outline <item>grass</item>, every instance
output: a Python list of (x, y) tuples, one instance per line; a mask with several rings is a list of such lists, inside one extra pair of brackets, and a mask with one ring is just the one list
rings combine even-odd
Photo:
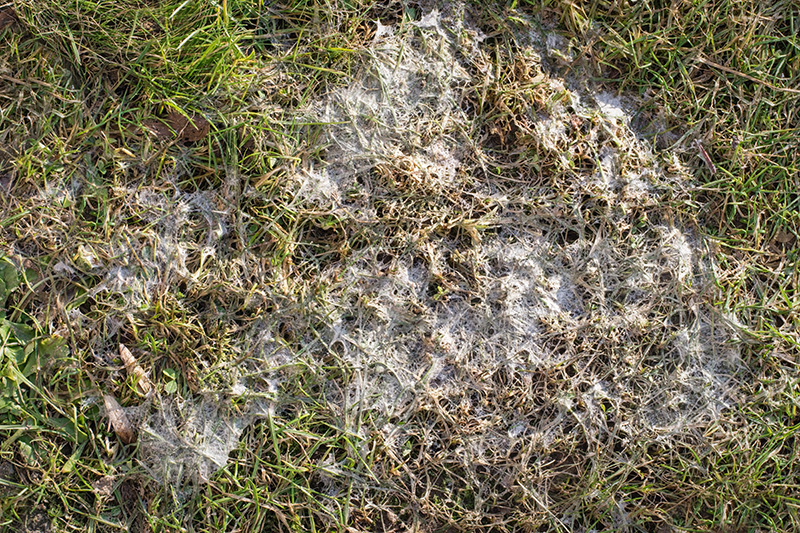
[[(798, 247), (800, 216), (797, 142), (800, 89), (800, 11), (795, 3), (716, 0), (689, 4), (535, 1), (425, 5), (387, 1), (14, 1), (0, 8), (0, 151), (0, 355), (0, 497), (3, 528), (36, 531), (403, 531), (744, 531), (797, 529)], [(111, 425), (103, 394), (118, 400), (138, 437), (127, 445)], [(146, 396), (118, 355), (120, 342), (130, 348), (155, 389)], [(634, 114), (628, 126), (609, 111), (618, 97)], [(714, 174), (697, 155), (699, 139), (715, 164)], [(592, 93), (612, 104), (587, 103)]]

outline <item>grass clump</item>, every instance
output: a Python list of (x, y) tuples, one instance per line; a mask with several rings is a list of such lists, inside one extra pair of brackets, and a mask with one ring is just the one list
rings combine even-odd
[(182, 102), (196, 100), (198, 96), (216, 92), (223, 80), (229, 80), (240, 72), (239, 62), (245, 61), (247, 56), (239, 46), (237, 34), (244, 33), (236, 21), (240, 15), (236, 7), (247, 3), (226, 2), (225, 9), (207, 2), (146, 2), (138, 0), (115, 2), (76, 1), (60, 3), (40, 2), (16, 2), (15, 9), (22, 22), (38, 34), (47, 47), (68, 63), (76, 87), (90, 80), (102, 80), (117, 94), (142, 94), (145, 99), (159, 100), (167, 96)]

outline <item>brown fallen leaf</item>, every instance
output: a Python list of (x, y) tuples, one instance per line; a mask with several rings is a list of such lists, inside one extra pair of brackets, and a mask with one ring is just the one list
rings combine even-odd
[(255, 141), (252, 133), (246, 125), (243, 124), (238, 127), (239, 138), (241, 143), (240, 148), (245, 156), (246, 155), (252, 154), (256, 148)]
[(194, 142), (201, 140), (210, 134), (210, 124), (206, 119), (199, 115), (193, 115), (189, 118), (174, 110), (170, 110), (166, 118), (162, 119), (150, 119), (143, 121), (142, 125), (161, 141), (171, 140), (176, 138), (183, 141)]
[(6, 191), (10, 190), (13, 181), (11, 173), (5, 172), (7, 173), (0, 173), (0, 189), (4, 189)]
[(13, 24), (17, 21), (17, 17), (13, 7), (14, 6), (8, 5), (4, 7), (0, 7), (0, 30), (1, 30)]
[(103, 397), (106, 413), (110, 421), (112, 428), (120, 440), (125, 444), (130, 444), (135, 438), (135, 431), (129, 419), (122, 408), (113, 395), (104, 393)]
[(136, 359), (127, 347), (122, 344), (119, 345), (120, 356), (125, 366), (128, 375), (131, 376), (135, 384), (137, 392), (142, 396), (146, 395), (152, 390), (152, 385), (146, 374), (145, 370), (139, 365)]
[(775, 239), (778, 243), (782, 244), (786, 244), (791, 243), (796, 240), (795, 235), (787, 231), (783, 230), (779, 230), (775, 235)]
[(173, 133), (167, 125), (160, 121), (155, 119), (144, 120), (142, 125), (160, 140), (163, 141), (172, 139), (174, 137)]
[(188, 118), (182, 114), (174, 110), (170, 110), (166, 120), (169, 125), (177, 134), (180, 139), (190, 142), (196, 142), (206, 137), (210, 131), (210, 123), (203, 117), (195, 114)]

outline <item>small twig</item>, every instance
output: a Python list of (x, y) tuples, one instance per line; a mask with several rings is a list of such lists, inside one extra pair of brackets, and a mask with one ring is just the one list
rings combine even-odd
[(712, 176), (716, 174), (716, 168), (713, 162), (708, 154), (704, 148), (701, 141), (696, 138), (695, 143), (699, 151), (699, 155), (703, 160), (708, 168)]

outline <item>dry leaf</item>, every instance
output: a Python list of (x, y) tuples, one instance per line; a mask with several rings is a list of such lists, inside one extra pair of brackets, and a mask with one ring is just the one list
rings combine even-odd
[(11, 25), (17, 21), (17, 17), (15, 12), (12, 6), (7, 6), (0, 9), (0, 30), (1, 30)]
[(151, 119), (143, 121), (143, 125), (160, 140), (170, 140), (176, 138), (189, 142), (195, 142), (203, 139), (210, 133), (210, 124), (206, 119), (199, 115), (193, 115), (189, 118), (174, 110), (170, 110), (165, 120)]
[(167, 121), (170, 127), (177, 133), (179, 138), (186, 141), (191, 142), (199, 141), (207, 136), (210, 130), (210, 123), (199, 115), (193, 115), (189, 118), (174, 110), (170, 110), (167, 117)]
[(792, 242), (797, 238), (793, 234), (787, 231), (783, 230), (779, 230), (775, 235), (775, 239), (778, 243), (783, 244), (787, 244)]
[(169, 127), (161, 121), (153, 119), (143, 121), (143, 125), (153, 134), (160, 140), (169, 140), (173, 138), (173, 134)]
[(9, 173), (0, 173), (0, 188), (7, 191), (11, 188), (12, 180), (12, 175)]
[(238, 130), (239, 136), (241, 142), (240, 147), (243, 154), (252, 154), (256, 150), (256, 146), (255, 141), (253, 135), (249, 130), (249, 129), (245, 124), (240, 125)]
[(103, 397), (106, 413), (111, 423), (112, 428), (118, 437), (123, 443), (128, 444), (132, 442), (135, 438), (135, 432), (130, 421), (122, 408), (113, 395), (108, 394), (104, 394)]
[(128, 375), (132, 377), (135, 383), (137, 393), (143, 396), (147, 395), (152, 390), (152, 385), (146, 374), (145, 370), (140, 366), (131, 352), (122, 344), (119, 345), (120, 356), (125, 366)]

